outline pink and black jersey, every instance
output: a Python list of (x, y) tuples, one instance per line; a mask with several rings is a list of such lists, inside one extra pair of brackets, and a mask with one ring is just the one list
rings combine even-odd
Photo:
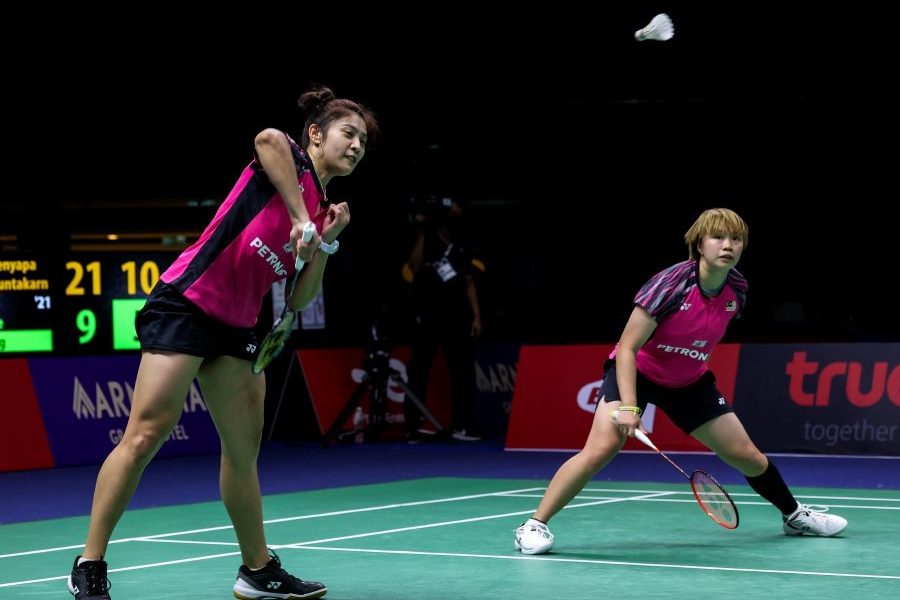
[[(244, 170), (234, 187), (196, 243), (186, 249), (160, 277), (162, 281), (172, 286), (208, 315), (228, 325), (240, 328), (249, 328), (255, 325), (264, 298), (274, 282), (284, 279), (295, 272), (290, 243), (291, 223), (289, 213), (282, 198), (268, 178), (256, 158)], [(317, 228), (321, 233), (325, 212), (315, 218), (320, 203), (328, 203), (309, 156), (288, 136), (305, 205)]]
[[(701, 377), (708, 369), (708, 360), (717, 343), (721, 340), (730, 321), (741, 314), (746, 302), (748, 285), (746, 279), (735, 269), (730, 270), (723, 288), (717, 296), (709, 297), (703, 294), (699, 284), (698, 261), (690, 260), (672, 266), (655, 275), (639, 290), (634, 300), (635, 304), (645, 309), (658, 324), (652, 335), (637, 353), (637, 370), (658, 385), (673, 388), (689, 385)], [(614, 350), (610, 358), (616, 356)]]

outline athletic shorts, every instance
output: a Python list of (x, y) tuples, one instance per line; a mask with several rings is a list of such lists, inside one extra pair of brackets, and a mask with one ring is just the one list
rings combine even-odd
[[(695, 382), (681, 388), (667, 388), (654, 383), (638, 372), (636, 379), (636, 389), (639, 407), (644, 410), (649, 402), (661, 409), (683, 431), (689, 434), (701, 425), (721, 415), (733, 412), (720, 391), (716, 388), (714, 374), (708, 370)], [(604, 366), (604, 378), (601, 390), (602, 396), (607, 402), (620, 400), (616, 377), (614, 360), (607, 360)]]
[(136, 315), (135, 325), (142, 350), (161, 350), (208, 358), (225, 355), (252, 361), (259, 345), (254, 329), (234, 328), (208, 316), (173, 287), (160, 281), (153, 290), (144, 306)]

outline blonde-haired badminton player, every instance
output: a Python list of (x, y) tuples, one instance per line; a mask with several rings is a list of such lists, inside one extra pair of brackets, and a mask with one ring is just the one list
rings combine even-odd
[(605, 376), (593, 422), (584, 448), (558, 469), (533, 516), (515, 530), (515, 548), (525, 554), (545, 553), (553, 547), (554, 537), (546, 523), (577, 495), (596, 473), (613, 459), (625, 442), (641, 426), (640, 415), (648, 402), (663, 410), (679, 428), (694, 437), (743, 474), (753, 489), (780, 510), (784, 534), (791, 535), (811, 534), (825, 536), (837, 535), (848, 525), (845, 519), (797, 502), (772, 462), (757, 448), (717, 387), (707, 361), (732, 319), (740, 315), (746, 302), (748, 283), (735, 268), (748, 241), (748, 226), (738, 214), (722, 207), (704, 211), (684, 235), (690, 259), (674, 265), (653, 276), (636, 294), (633, 310), (618, 343), (604, 366)]

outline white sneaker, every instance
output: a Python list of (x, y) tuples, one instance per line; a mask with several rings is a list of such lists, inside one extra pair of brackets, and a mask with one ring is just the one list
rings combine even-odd
[(464, 429), (453, 430), (452, 437), (453, 439), (459, 441), (480, 441), (483, 439), (482, 436), (476, 434), (468, 431)]
[(786, 535), (797, 536), (807, 533), (812, 535), (827, 536), (834, 536), (842, 532), (848, 524), (847, 520), (839, 516), (825, 513), (829, 510), (827, 506), (799, 504), (797, 509), (790, 515), (783, 515), (783, 530)]
[(554, 536), (550, 531), (546, 524), (540, 522), (534, 519), (529, 519), (515, 530), (515, 548), (523, 554), (529, 555), (546, 553), (552, 549), (554, 542)]

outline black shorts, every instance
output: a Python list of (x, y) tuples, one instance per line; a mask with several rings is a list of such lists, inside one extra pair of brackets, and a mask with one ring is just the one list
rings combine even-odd
[[(696, 382), (680, 388), (668, 388), (654, 383), (638, 372), (636, 379), (636, 389), (639, 406), (643, 411), (650, 402), (659, 408), (683, 431), (689, 434), (698, 427), (718, 416), (733, 412), (720, 391), (716, 388), (714, 374), (708, 370)], [(604, 378), (601, 390), (602, 396), (607, 402), (620, 400), (616, 377), (614, 360), (607, 360), (604, 366)]]
[(243, 329), (229, 326), (208, 316), (173, 287), (160, 281), (152, 291), (145, 305), (136, 315), (135, 326), (142, 350), (161, 350), (208, 358), (225, 355), (253, 361), (259, 345), (254, 329)]

